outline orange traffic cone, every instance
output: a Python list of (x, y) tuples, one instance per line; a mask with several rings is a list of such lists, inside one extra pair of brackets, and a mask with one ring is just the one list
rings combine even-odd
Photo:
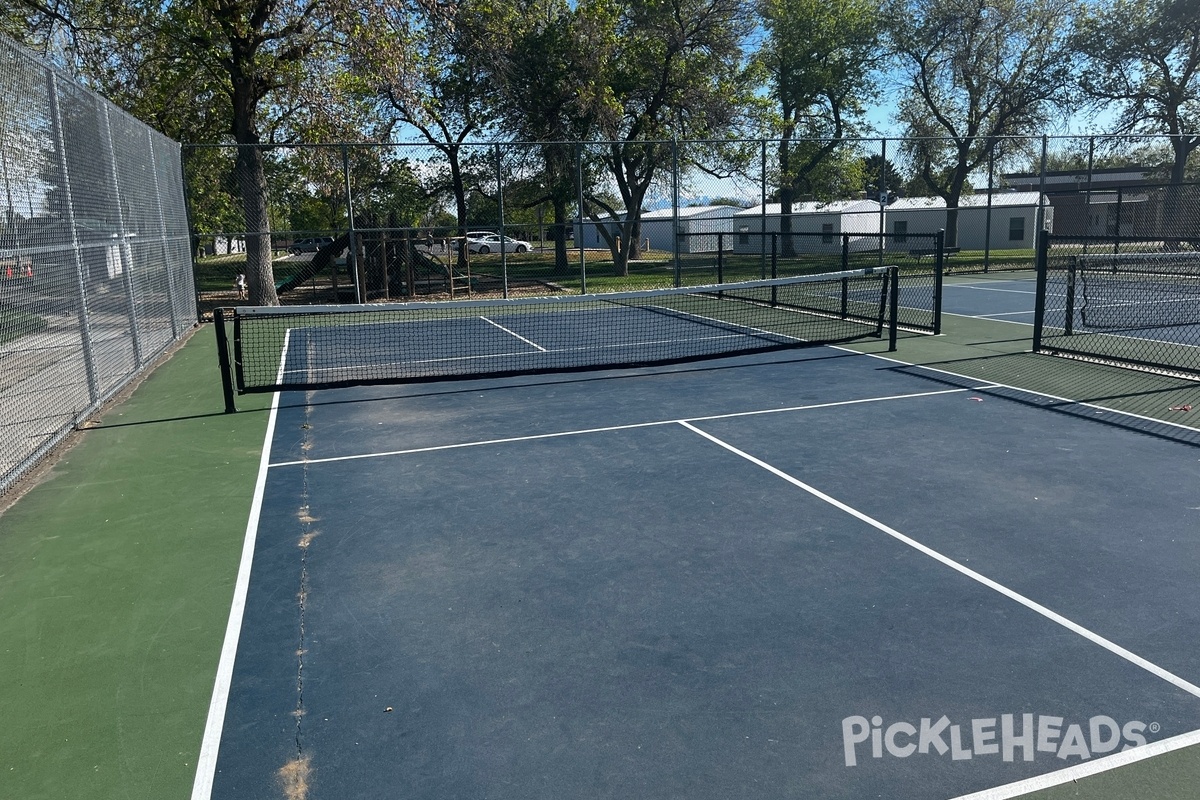
[(13, 279), (13, 269), (11, 264), (8, 264), (6, 271), (6, 278)]
[(26, 264), (24, 274), (23, 276), (33, 278), (32, 262)]

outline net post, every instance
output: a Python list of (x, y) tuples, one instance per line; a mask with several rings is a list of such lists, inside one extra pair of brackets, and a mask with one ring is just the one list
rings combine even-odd
[(936, 235), (935, 244), (936, 249), (934, 266), (935, 270), (933, 331), (933, 335), (941, 335), (941, 317), (945, 255), (945, 230), (939, 230)]
[(899, 294), (898, 288), (899, 266), (893, 266), (888, 268), (889, 292), (888, 329), (888, 352), (894, 352), (897, 348), (898, 316)]
[[(1049, 232), (1042, 228), (1038, 233), (1036, 260), (1036, 271), (1037, 275), (1035, 301), (1035, 313), (1032, 350), (1036, 353), (1041, 351), (1041, 347), (1046, 303), (1046, 297), (1048, 262)], [(1067, 313), (1073, 316), (1073, 309)]]
[(235, 396), (232, 381), (228, 342), (225, 325), (225, 315), (226, 309), (219, 307), (213, 311), (218, 355), (218, 362), (221, 376), (222, 390), (225, 403), (225, 413), (235, 413), (237, 409), (235, 403)]

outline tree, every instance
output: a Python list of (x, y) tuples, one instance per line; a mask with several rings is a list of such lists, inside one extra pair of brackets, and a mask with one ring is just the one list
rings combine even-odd
[(271, 257), (271, 231), (262, 145), (284, 129), (294, 110), (287, 102), (317, 66), (326, 61), (338, 38), (335, 25), (344, 0), (312, 0), (287, 5), (270, 0), (203, 0), (149, 4), (127, 0), (115, 2), (43, 5), (42, 0), (16, 0), (20, 7), (36, 10), (38, 20), (50, 20), (31, 33), (58, 36), (54, 30), (69, 30), (68, 45), (59, 49), (59, 61), (67, 61), (94, 86), (132, 112), (174, 137), (193, 138), (189, 133), (224, 138), (238, 144), (235, 168), (244, 229), (248, 232), (246, 272), (251, 303), (277, 304)]
[[(881, 28), (877, 5), (869, 0), (846, 0), (833, 4), (817, 0), (758, 0), (758, 8), (768, 35), (756, 57), (768, 76), (770, 93), (777, 106), (779, 196), (781, 207), (780, 231), (790, 233), (792, 203), (802, 195), (832, 199), (826, 188), (840, 193), (845, 188), (830, 182), (829, 159), (840, 149), (864, 111), (864, 100), (870, 96)], [(790, 236), (783, 236), (783, 255), (794, 255), (794, 247)]]
[(687, 150), (674, 143), (679, 140), (719, 138), (737, 122), (751, 88), (744, 78), (741, 46), (752, 19), (740, 0), (629, 0), (620, 4), (609, 0), (583, 0), (578, 5), (581, 47), (593, 57), (591, 79), (581, 86), (595, 136), (606, 143), (584, 155), (600, 164), (611, 178), (624, 209), (606, 201), (603, 191), (588, 191), (586, 211), (595, 221), (606, 217), (617, 221), (614, 234), (605, 224), (598, 227), (611, 249), (616, 275), (627, 275), (629, 259), (640, 257), (640, 213), (658, 174), (678, 159), (681, 171), (688, 164)]
[(1189, 155), (1200, 146), (1200, 6), (1193, 0), (1107, 0), (1084, 10), (1073, 43), (1088, 61), (1081, 75), (1081, 86), (1094, 105), (1108, 107), (1114, 104), (1120, 109), (1118, 132), (1169, 134), (1173, 155), (1170, 180), (1175, 184), (1184, 181)]
[(550, 203), (552, 219), (551, 234), (554, 245), (556, 274), (569, 272), (565, 234), (571, 218), (568, 209), (577, 203), (578, 146), (572, 144), (587, 136), (590, 120), (584, 94), (578, 88), (595, 72), (590, 63), (592, 52), (581, 45), (577, 15), (565, 0), (531, 0), (517, 4), (507, 24), (512, 32), (509, 49), (493, 78), (502, 103), (501, 130), (519, 141), (540, 143), (522, 148), (531, 159), (536, 155), (541, 167), (529, 170), (540, 177), (540, 186), (527, 186), (526, 204)]
[(865, 188), (868, 197), (880, 200), (886, 204), (889, 198), (902, 191), (905, 184), (905, 179), (893, 163), (879, 155), (871, 155), (862, 159), (862, 171), (866, 175)]
[(1068, 46), (1073, 10), (1072, 0), (891, 0), (884, 14), (890, 20), (888, 36), (905, 81), (897, 117), (910, 137), (905, 146), (925, 186), (945, 200), (947, 208), (946, 246), (957, 245), (958, 204), (970, 173), (986, 163), (1001, 137), (1033, 134), (1044, 130), (1052, 115), (1072, 105), (1073, 54)]
[(351, 67), (362, 91), (376, 98), (378, 112), (389, 130), (404, 126), (414, 131), (441, 154), (445, 171), (430, 182), (431, 194), (445, 190), (453, 199), (460, 235), (466, 234), (468, 193), (479, 183), (472, 171), (469, 140), (485, 133), (492, 120), (489, 101), (488, 66), (498, 45), (488, 37), (493, 10), (488, 0), (462, 0), (449, 4), (416, 4), (401, 0), (373, 0), (363, 6), (352, 32)]

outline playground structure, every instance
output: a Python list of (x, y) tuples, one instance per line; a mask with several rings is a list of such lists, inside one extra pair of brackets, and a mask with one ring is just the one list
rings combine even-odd
[(286, 263), (295, 265), (295, 270), (279, 279), (276, 289), (281, 296), (291, 293), (329, 293), (333, 299), (365, 302), (374, 300), (415, 298), (421, 296), (469, 297), (483, 283), (488, 282), (485, 276), (472, 276), (466, 238), (410, 229), (369, 229), (355, 232), (353, 239), (355, 253), (351, 254), (351, 235), (345, 232), (314, 253), (289, 256)]

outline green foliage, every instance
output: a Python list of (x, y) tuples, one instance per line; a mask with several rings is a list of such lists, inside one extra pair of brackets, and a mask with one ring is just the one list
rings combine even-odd
[(899, 104), (898, 118), (906, 127), (905, 153), (916, 166), (918, 180), (947, 201), (947, 245), (956, 244), (957, 202), (966, 189), (969, 174), (988, 162), (1000, 137), (1026, 135), (1042, 131), (1064, 107), (1071, 107), (1074, 61), (1068, 42), (1074, 11), (1073, 0), (891, 0), (886, 8), (889, 39), (907, 83)]
[(0, 345), (4, 344), (47, 329), (48, 324), (44, 318), (18, 309), (0, 307)]
[(580, 51), (588, 54), (588, 80), (580, 86), (594, 136), (611, 144), (588, 151), (586, 163), (608, 172), (620, 195), (621, 209), (605, 201), (599, 192), (588, 192), (588, 201), (596, 210), (616, 217), (618, 209), (631, 211), (620, 225), (618, 234), (609, 240), (615, 271), (624, 275), (630, 258), (640, 255), (640, 212), (658, 173), (677, 159), (683, 167), (690, 163), (688, 149), (671, 145), (672, 140), (722, 138), (737, 126), (752, 89), (743, 63), (741, 47), (753, 19), (739, 0), (585, 0), (577, 5)]
[(220, 148), (188, 147), (183, 150), (183, 165), (188, 188), (188, 197), (193, 228), (199, 231), (212, 232), (245, 230), (239, 202), (236, 195), (236, 183), (233, 176), (234, 160), (232, 151)]
[(893, 163), (879, 155), (872, 155), (863, 158), (860, 167), (864, 176), (864, 189), (869, 197), (878, 199), (884, 191), (890, 193), (898, 193), (904, 188), (905, 180)]
[(1073, 44), (1087, 59), (1087, 68), (1081, 72), (1081, 86), (1096, 108), (1118, 108), (1120, 131), (1170, 134), (1173, 138), (1172, 181), (1184, 179), (1190, 154), (1200, 148), (1200, 6), (1193, 0), (1105, 0), (1084, 8)]

